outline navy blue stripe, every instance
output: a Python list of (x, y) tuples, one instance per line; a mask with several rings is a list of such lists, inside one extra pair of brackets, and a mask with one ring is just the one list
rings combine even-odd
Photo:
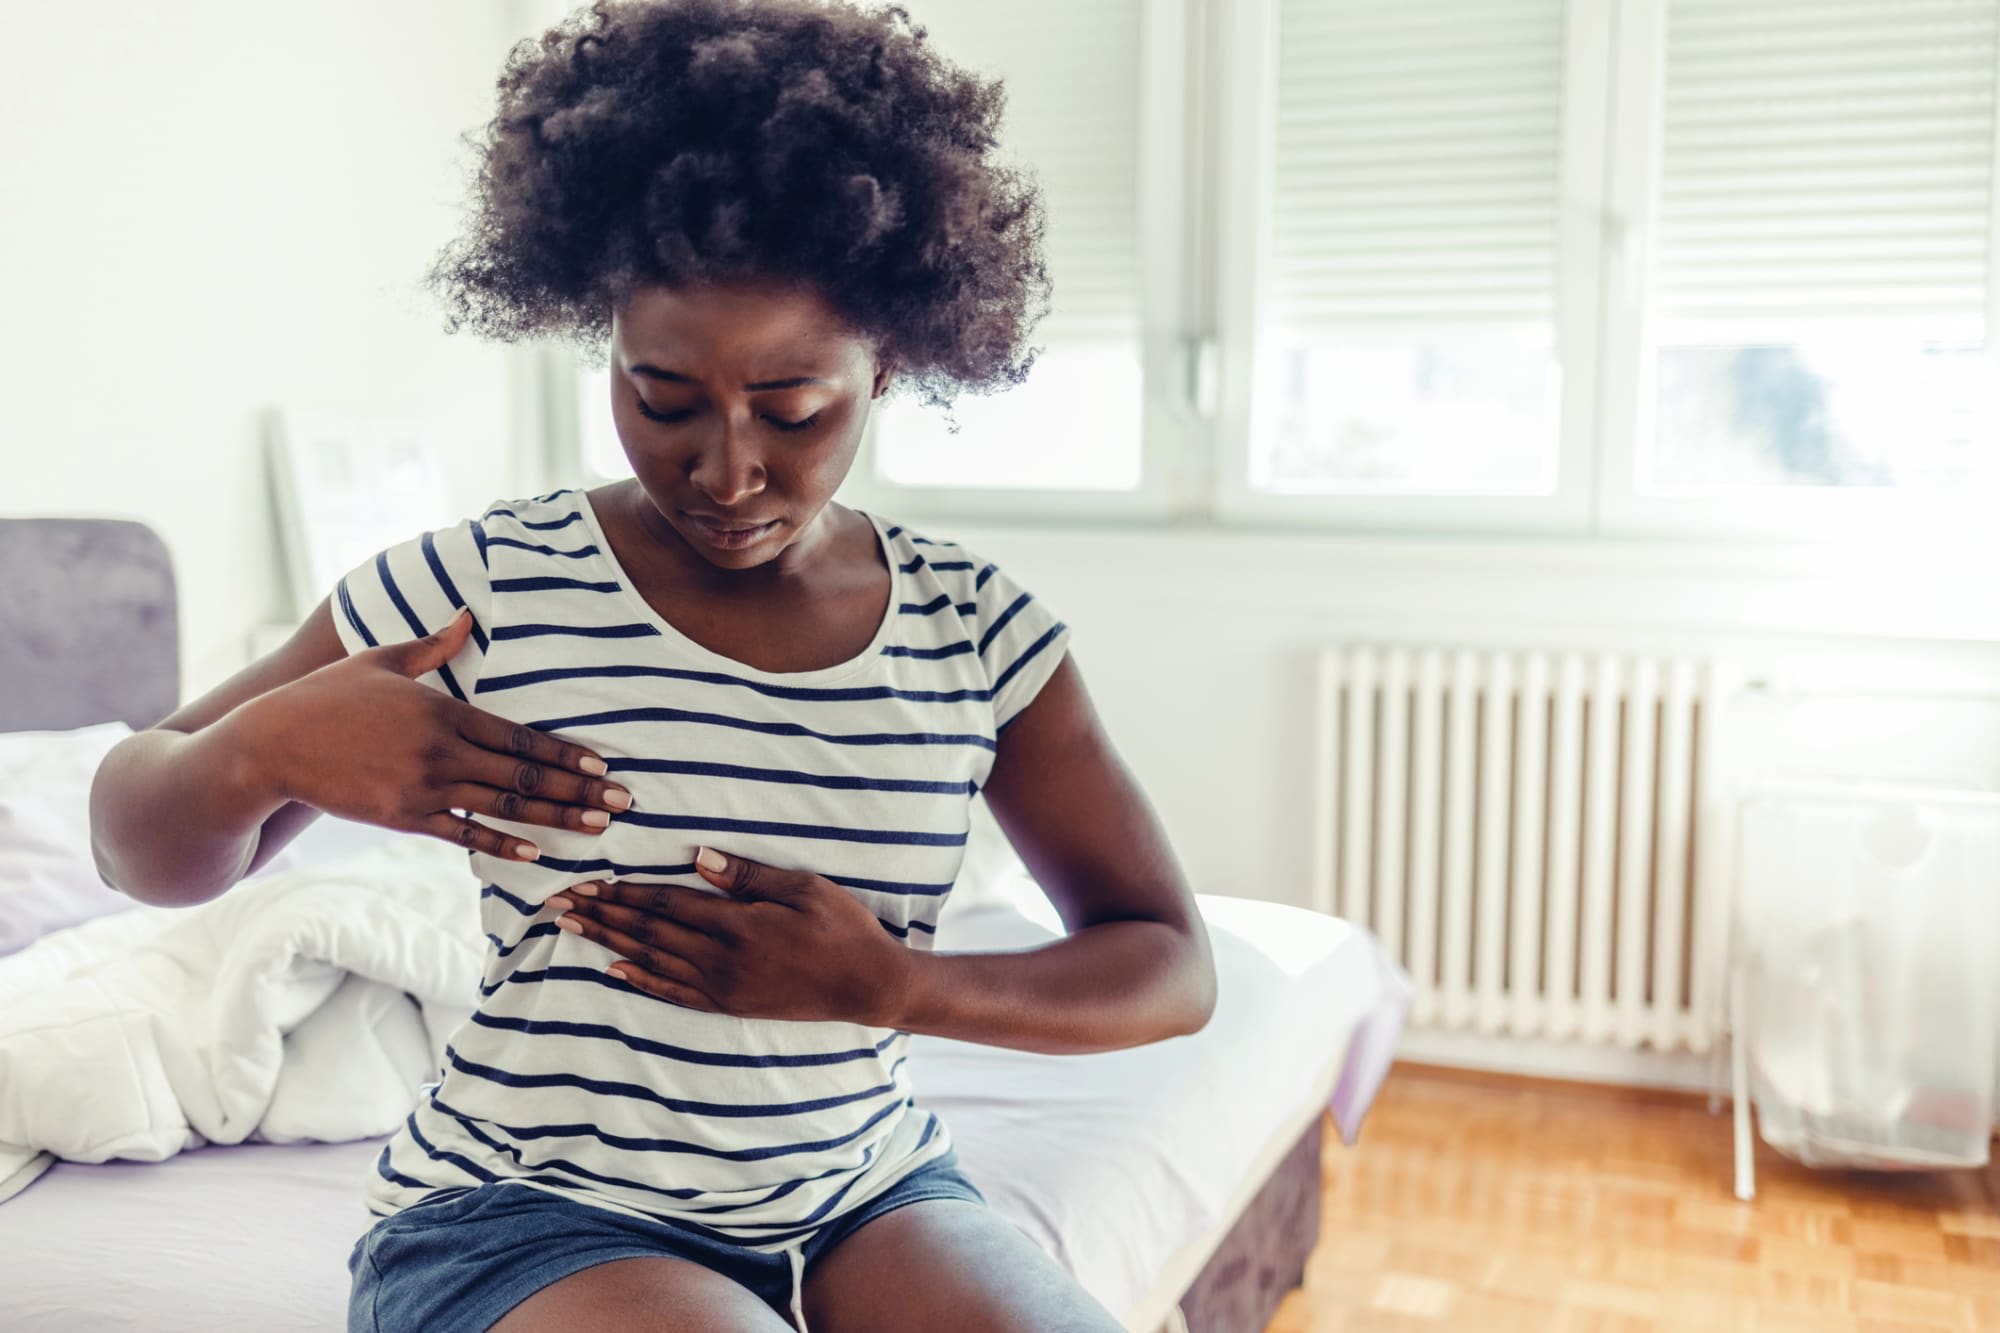
[(892, 539), (901, 534), (904, 530), (901, 525), (894, 525), (886, 530), (885, 536)]
[(570, 487), (564, 487), (533, 498), (536, 503), (549, 503), (563, 495), (574, 493), (576, 488)]
[[(938, 571), (959, 570), (964, 569), (968, 570), (973, 568), (973, 562), (969, 560), (956, 560), (954, 561), (938, 561), (929, 563), (932, 569)], [(917, 559), (922, 561), (923, 557), (920, 554)]]
[(528, 903), (496, 885), (488, 884), (481, 888), (481, 898), (496, 898), (504, 902), (522, 915), (532, 916), (538, 914), (542, 910), (541, 905)]
[(536, 623), (498, 626), (491, 632), (494, 640), (509, 640), (548, 636), (567, 636), (591, 638), (636, 638), (659, 635), (657, 628), (643, 624), (627, 624), (603, 626), (572, 626)]
[[(671, 1152), (730, 1161), (756, 1161), (834, 1149), (850, 1143), (906, 1103), (900, 1100), (889, 1102), (850, 1132), (826, 1139), (738, 1149), (723, 1149), (679, 1139), (639, 1137), (612, 1134), (586, 1122), (511, 1127), (486, 1118), (484, 1122), (518, 1140), (588, 1137), (596, 1139), (608, 1146), (634, 1152)], [(429, 1099), (435, 1108), (463, 1122), (471, 1119), (437, 1099), (434, 1088)]]
[(414, 1142), (432, 1159), (450, 1164), (476, 1179), (486, 1183), (495, 1182), (500, 1178), (484, 1167), (457, 1153), (439, 1149), (425, 1138), (417, 1127), (414, 1109), (407, 1118), (405, 1123)]
[[(429, 632), (403, 596), (392, 575), (385, 552), (378, 552), (375, 561), (378, 576), (392, 603), (403, 617), (413, 636), (419, 638), (425, 637)], [(440, 665), (435, 671), (453, 696), (462, 702), (467, 699), (447, 665)]]
[(895, 1091), (894, 1071), (908, 1056), (900, 1058), (890, 1070), (891, 1081), (859, 1091), (805, 1101), (774, 1103), (718, 1103), (663, 1096), (640, 1084), (593, 1078), (568, 1073), (520, 1074), (467, 1059), (447, 1043), (446, 1060), (459, 1071), (497, 1085), (516, 1089), (572, 1088), (600, 1096), (618, 1097), (652, 1104), (672, 1112), (719, 1118), (779, 1117), (808, 1114), (869, 1100)]
[(536, 864), (562, 873), (592, 875), (607, 874), (622, 878), (638, 875), (667, 876), (693, 876), (696, 872), (692, 862), (675, 865), (643, 865), (615, 862), (604, 859), (570, 860), (544, 856)]
[(490, 585), (494, 591), (513, 592), (575, 590), (603, 593), (612, 593), (621, 590), (617, 582), (581, 580), (552, 576), (493, 579)]
[(994, 688), (996, 693), (1003, 689), (1010, 680), (1033, 658), (1047, 647), (1066, 627), (1063, 623), (1059, 622), (1048, 630), (1026, 650), (1003, 672), (995, 683)]
[(338, 597), (344, 613), (352, 627), (369, 648), (377, 647), (379, 643), (360, 618), (352, 600), (345, 578), (343, 577), (337, 581)]
[(503, 537), (490, 538), (490, 544), (494, 546), (505, 546), (545, 555), (569, 558), (585, 558), (599, 553), (599, 548), (594, 544), (571, 550), (565, 550)]
[(795, 723), (758, 721), (684, 709), (662, 708), (632, 708), (538, 720), (526, 724), (539, 730), (560, 731), (581, 727), (636, 722), (684, 723), (719, 726), (763, 734), (807, 737), (835, 744), (868, 746), (889, 745), (966, 745), (991, 750), (997, 748), (989, 736), (966, 733), (825, 733)]
[[(561, 1157), (539, 1164), (571, 1173), (581, 1178), (680, 1200), (701, 1197), (707, 1190), (665, 1188), (590, 1170)], [(502, 1153), (531, 1173), (514, 1179), (543, 1181), (575, 1190), (577, 1185), (535, 1173), (518, 1149), (478, 1130), (471, 1120), (445, 1108), (432, 1092), (428, 1101), (441, 1114), (452, 1115), (466, 1132), (496, 1152)], [(673, 1224), (716, 1241), (742, 1248), (742, 1238), (690, 1221), (678, 1211)], [(801, 1182), (787, 1182), (757, 1200), (740, 1205), (727, 1205), (689, 1210), (707, 1214), (735, 1211), (769, 1202), (791, 1192)], [(794, 1228), (779, 1235), (758, 1237), (756, 1243), (771, 1243), (813, 1233), (818, 1227), (791, 1224), (744, 1224), (738, 1224), (741, 1229), (760, 1228), (782, 1225)], [(869, 1145), (849, 1182), (837, 1191), (829, 1203), (814, 1211), (815, 1219), (859, 1180), (862, 1171), (873, 1155), (874, 1145)], [(836, 1174), (839, 1170), (829, 1170), (804, 1179), (814, 1181)]]
[(988, 563), (980, 572), (975, 581), (975, 590), (982, 590), (988, 580), (997, 570), (997, 565)]
[(620, 816), (621, 821), (645, 827), (668, 829), (694, 829), (773, 836), (842, 841), (879, 845), (936, 846), (964, 846), (968, 833), (947, 833), (869, 828), (854, 828), (724, 817), (656, 814), (629, 810)]
[(825, 875), (830, 881), (843, 886), (875, 892), (913, 896), (941, 896), (949, 893), (953, 887), (952, 883), (928, 884), (903, 882), (856, 877)]
[(898, 566), (898, 571), (905, 574), (913, 573), (924, 566), (926, 562), (924, 556), (918, 554), (905, 564)]
[(900, 927), (878, 916), (878, 921), (887, 932), (900, 939), (906, 939), (912, 930), (934, 935), (937, 929), (934, 924), (915, 919), (906, 926)]
[(941, 647), (912, 647), (897, 645), (885, 646), (881, 655), (922, 659), (941, 659), (975, 651), (975, 647), (970, 639)]
[(910, 540), (915, 545), (923, 545), (934, 546), (944, 549), (958, 549), (958, 544), (954, 542), (942, 541), (934, 541), (930, 539), (918, 536), (912, 536)]
[[(454, 608), (464, 609), (467, 604), (459, 593), (437, 554), (432, 535), (428, 530), (421, 536), (421, 545), (426, 561), (441, 589)], [(483, 656), (487, 652), (488, 642), (475, 614), (471, 630), (472, 637)]]
[(908, 615), (931, 615), (950, 606), (962, 615), (974, 614), (978, 610), (975, 602), (969, 602), (953, 604), (948, 594), (941, 593), (928, 603), (920, 605), (913, 603), (903, 603), (899, 605), (899, 614)]
[(970, 781), (934, 781), (910, 779), (883, 779), (841, 775), (826, 775), (708, 762), (613, 757), (606, 761), (609, 772), (666, 773), (803, 785), (840, 790), (864, 790), (972, 796), (977, 786)]
[(496, 505), (485, 511), (484, 517), (501, 516), (513, 519), (522, 527), (533, 530), (544, 531), (559, 529), (572, 523), (581, 521), (582, 515), (580, 510), (574, 510), (559, 520), (530, 521), (521, 518), (517, 512), (504, 506)]
[[(428, 1097), (431, 1107), (441, 1115), (450, 1115), (468, 1135), (523, 1167), (530, 1174), (516, 1178), (543, 1181), (575, 1189), (575, 1184), (535, 1173), (538, 1166), (567, 1172), (580, 1178), (682, 1201), (700, 1198), (712, 1192), (690, 1187), (670, 1188), (600, 1173), (560, 1157), (534, 1164), (527, 1163), (517, 1148), (479, 1130), (475, 1122), (445, 1109), (432, 1090)], [(804, 1186), (850, 1170), (845, 1165), (786, 1181), (754, 1199), (743, 1202), (676, 1211), (676, 1225), (689, 1225), (698, 1230), (709, 1231), (698, 1224), (681, 1222), (679, 1214), (686, 1211), (709, 1215), (741, 1211), (770, 1203)], [(876, 1144), (865, 1149), (861, 1164), (851, 1169), (856, 1180), (873, 1157)], [(845, 1185), (834, 1198), (845, 1193)], [(708, 1233), (721, 1238), (719, 1231)]]
[(390, 1146), (385, 1144), (374, 1165), (379, 1176), (393, 1184), (409, 1188), (432, 1189), (431, 1184), (409, 1176), (396, 1169), (390, 1164), (391, 1152)]
[(472, 520), (469, 525), (482, 563), (482, 567), (490, 569), (490, 563), (487, 550), (488, 544), (488, 538), (483, 525), (479, 520)]
[(531, 927), (512, 945), (505, 945), (497, 936), (487, 933), (486, 938), (494, 945), (497, 958), (507, 958), (531, 939), (561, 933), (554, 921), (540, 923)]
[(537, 1036), (553, 1036), (602, 1039), (614, 1042), (639, 1053), (672, 1059), (684, 1063), (721, 1067), (762, 1069), (828, 1066), (877, 1058), (896, 1038), (895, 1034), (871, 1046), (837, 1051), (783, 1055), (762, 1055), (698, 1050), (629, 1035), (610, 1025), (541, 1019), (516, 1019), (475, 1010), (470, 1020), (479, 1026)]
[[(675, 865), (637, 865), (611, 861), (607, 859), (568, 860), (543, 855), (536, 864), (562, 873), (593, 876), (604, 875), (621, 878), (639, 875), (697, 877), (692, 862)], [(881, 893), (915, 896), (938, 896), (951, 892), (952, 883), (922, 883), (827, 875), (828, 880), (843, 886)]]
[(978, 642), (978, 652), (982, 657), (992, 641), (1017, 614), (1032, 600), (1030, 594), (1023, 591), (989, 627)]
[(478, 682), (475, 692), (493, 692), (557, 680), (608, 678), (660, 678), (741, 687), (769, 697), (806, 701), (840, 702), (897, 699), (918, 702), (985, 702), (991, 699), (990, 690), (970, 689), (948, 691), (908, 690), (885, 686), (837, 688), (772, 685), (722, 673), (689, 669), (628, 664), (547, 668), (494, 676)]

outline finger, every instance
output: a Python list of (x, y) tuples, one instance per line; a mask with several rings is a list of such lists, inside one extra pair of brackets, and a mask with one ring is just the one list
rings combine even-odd
[(603, 758), (588, 749), (560, 739), (523, 724), (488, 713), (469, 704), (458, 704), (452, 709), (456, 729), (461, 737), (485, 749), (520, 760), (526, 760), (596, 777), (601, 777), (608, 771)]
[(513, 837), (469, 819), (441, 811), (425, 818), (419, 823), (422, 831), (468, 849), (511, 860), (535, 861), (539, 856), (539, 849), (533, 843)]
[(587, 892), (593, 887), (589, 883), (569, 886), (562, 892), (640, 910), (717, 938), (732, 939), (741, 905), (685, 886), (634, 883), (622, 881), (606, 881), (595, 885), (596, 893)]
[(468, 608), (461, 608), (449, 623), (429, 635), (399, 644), (387, 646), (379, 650), (397, 671), (413, 679), (446, 664), (460, 652), (469, 634), (473, 619)]
[(511, 757), (470, 744), (454, 749), (448, 760), (450, 767), (446, 770), (451, 780), (472, 783), (514, 792), (519, 796), (613, 812), (628, 809), (632, 803), (628, 788), (600, 779), (592, 778), (537, 760)]
[(777, 869), (739, 857), (727, 856), (709, 846), (697, 850), (694, 867), (709, 882), (740, 898), (753, 899), (783, 898), (804, 877), (797, 872)]
[(682, 923), (661, 915), (607, 901), (602, 898), (575, 894), (573, 887), (560, 895), (571, 903), (567, 914), (583, 916), (639, 940), (686, 958), (699, 969), (705, 967), (717, 947), (716, 938)]
[(603, 833), (611, 817), (607, 811), (525, 797), (516, 792), (468, 782), (450, 783), (439, 795), (451, 808), (517, 822), (534, 824), (591, 834)]
[(699, 989), (703, 982), (703, 975), (693, 962), (668, 950), (659, 948), (604, 924), (570, 912), (561, 914), (555, 919), (559, 928), (593, 941), (631, 961), (656, 977)]
[(697, 988), (652, 975), (630, 964), (621, 964), (608, 970), (607, 976), (655, 998), (681, 1006), (716, 1013), (725, 1013), (722, 1007)]

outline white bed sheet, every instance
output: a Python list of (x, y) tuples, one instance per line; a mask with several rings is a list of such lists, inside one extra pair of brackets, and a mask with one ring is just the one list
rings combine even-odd
[[(965, 1169), (999, 1212), (1023, 1228), (1114, 1311), (1133, 1310), (1173, 1252), (1222, 1221), (1254, 1158), (1327, 1084), (1330, 1067), (1343, 1065), (1356, 1036), (1399, 1026), (1408, 987), (1369, 934), (1340, 921), (1281, 905), (1202, 895), (1222, 985), (1215, 1017), (1200, 1034), (1124, 1051), (1061, 1058), (919, 1037), (910, 1057), (919, 1097), (949, 1122)], [(58, 1164), (0, 1211), (0, 1327), (11, 1333), (343, 1329), (349, 1248), (368, 1222), (359, 1189), (382, 1138), (340, 1144), (211, 1146), (152, 1163)], [(996, 904), (941, 922), (940, 946), (949, 949), (1023, 947), (1048, 937), (1046, 929)]]

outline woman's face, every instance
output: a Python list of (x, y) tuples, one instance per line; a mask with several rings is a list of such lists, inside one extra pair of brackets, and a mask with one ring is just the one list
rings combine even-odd
[(852, 465), (873, 402), (889, 381), (869, 342), (848, 327), (816, 292), (768, 282), (642, 290), (614, 314), (610, 355), (613, 420), (639, 484), (660, 516), (695, 552), (720, 569), (746, 569), (767, 563), (808, 533)]

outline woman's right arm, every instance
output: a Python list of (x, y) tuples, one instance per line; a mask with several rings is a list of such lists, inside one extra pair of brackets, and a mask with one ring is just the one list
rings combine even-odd
[(322, 602), (285, 645), (150, 728), (119, 742), (99, 767), (90, 796), (93, 853), (104, 882), (142, 903), (189, 906), (216, 897), (263, 865), (320, 813), (437, 837), (493, 855), (533, 860), (533, 845), (453, 812), (459, 811), (584, 832), (600, 832), (612, 812), (629, 807), (629, 792), (603, 780), (604, 760), (590, 751), (431, 690), (415, 679), (455, 657), (471, 629), (466, 614), (429, 636), (348, 653), (333, 624), (330, 600)]

